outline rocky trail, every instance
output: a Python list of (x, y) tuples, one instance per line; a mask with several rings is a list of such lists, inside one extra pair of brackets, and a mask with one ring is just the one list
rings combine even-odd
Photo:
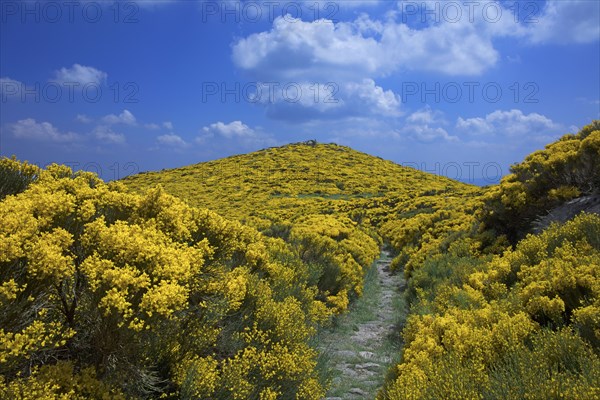
[(402, 294), (405, 284), (402, 274), (392, 274), (389, 268), (391, 261), (389, 253), (383, 252), (381, 256), (367, 273), (363, 296), (352, 305), (348, 313), (338, 318), (332, 327), (322, 332), (319, 338), (319, 346), (325, 366), (330, 373), (331, 387), (325, 400), (360, 399), (373, 399), (383, 384), (386, 373), (390, 366), (397, 361), (401, 344), (399, 333), (406, 314), (406, 308)]

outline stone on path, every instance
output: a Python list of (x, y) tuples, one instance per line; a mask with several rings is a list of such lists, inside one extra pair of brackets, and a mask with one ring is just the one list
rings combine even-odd
[(359, 388), (353, 388), (351, 389), (350, 389), (349, 393), (352, 394), (363, 396), (367, 395), (367, 393), (361, 389)]
[(373, 369), (378, 370), (381, 368), (381, 365), (376, 363), (368, 362), (370, 363), (358, 364), (355, 367), (355, 369), (363, 369), (370, 370), (372, 371)]

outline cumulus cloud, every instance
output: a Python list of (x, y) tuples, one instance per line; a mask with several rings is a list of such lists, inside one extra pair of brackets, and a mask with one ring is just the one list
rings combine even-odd
[(270, 146), (276, 143), (272, 136), (256, 128), (252, 128), (238, 119), (229, 123), (220, 122), (216, 122), (204, 127), (200, 131), (200, 135), (194, 140), (199, 144), (205, 144), (208, 142), (217, 147), (222, 146), (229, 148), (238, 146), (240, 150), (254, 148), (258, 146)]
[(13, 79), (9, 77), (2, 77), (0, 80), (0, 92), (1, 100), (4, 101), (9, 98), (16, 97), (20, 97), (23, 86), (23, 83)]
[(161, 144), (167, 146), (176, 147), (180, 147), (180, 148), (189, 146), (188, 145), (188, 143), (179, 136), (173, 133), (168, 133), (170, 134), (162, 135), (157, 137), (157, 141)]
[(370, 116), (401, 116), (401, 102), (399, 96), (390, 90), (386, 90), (379, 86), (371, 79), (364, 79), (360, 81), (317, 83), (304, 82), (300, 83), (293, 82), (282, 85), (275, 90), (259, 87), (256, 103), (264, 106), (269, 117), (280, 120), (309, 122), (315, 120), (343, 119)]
[(271, 31), (253, 34), (236, 42), (231, 52), (236, 66), (260, 76), (263, 71), (266, 77), (283, 79), (296, 78), (300, 75), (306, 78), (322, 78), (325, 71), (332, 73), (337, 70), (339, 74), (360, 72), (372, 74), (382, 69), (388, 60), (381, 47), (374, 39), (364, 37), (352, 29), (352, 25), (347, 23), (335, 24), (331, 21), (323, 20), (307, 22), (287, 16), (275, 18)]
[(402, 132), (410, 134), (413, 138), (419, 141), (428, 143), (436, 141), (440, 141), (455, 142), (459, 140), (458, 137), (449, 134), (444, 128), (440, 127), (432, 127), (427, 124), (421, 125), (413, 124), (409, 124), (402, 129)]
[(409, 70), (435, 72), (453, 76), (478, 76), (496, 64), (500, 56), (494, 47), (490, 36), (483, 34), (477, 30), (475, 25), (466, 21), (459, 23), (443, 23), (422, 29), (411, 29), (407, 24), (389, 23), (384, 26), (381, 42), (390, 61), (396, 68), (405, 68)]
[(492, 38), (507, 37), (524, 38), (532, 44), (551, 43), (565, 44), (570, 43), (578, 44), (598, 41), (600, 37), (600, 25), (597, 20), (600, 13), (600, 3), (596, 1), (581, 0), (559, 1), (508, 3), (492, 0), (473, 2), (449, 2), (445, 4), (438, 0), (426, 0), (419, 2), (398, 2), (403, 24), (412, 20), (426, 20), (424, 31), (435, 25), (461, 25), (468, 24), (474, 27), (479, 35)]
[(282, 101), (276, 98), (274, 102), (257, 102), (267, 107), (267, 115), (273, 118), (295, 121), (308, 121), (318, 119), (337, 119), (368, 115), (373, 116), (401, 116), (400, 101), (394, 92), (377, 85), (375, 78), (384, 77), (398, 70), (414, 70), (438, 72), (448, 75), (478, 75), (497, 63), (499, 56), (492, 43), (491, 35), (482, 35), (469, 20), (459, 23), (443, 23), (418, 29), (391, 19), (383, 21), (373, 20), (361, 14), (354, 22), (336, 22), (325, 20), (307, 22), (287, 16), (274, 19), (271, 30), (253, 34), (234, 43), (232, 47), (232, 57), (235, 64), (256, 80), (266, 82), (278, 81), (283, 85), (290, 83), (303, 86), (303, 93), (308, 93), (315, 88), (333, 84), (337, 87), (336, 102), (314, 102), (310, 96), (304, 95), (298, 102)]
[[(21, 139), (36, 140), (42, 142), (69, 143), (96, 140), (102, 143), (109, 144), (123, 144), (127, 140), (123, 134), (115, 132), (110, 126), (104, 125), (98, 125), (93, 128), (91, 132), (84, 135), (71, 132), (63, 132), (54, 126), (49, 122), (38, 122), (32, 118), (28, 118), (9, 125), (8, 126), (15, 138)], [(81, 122), (87, 123), (91, 121), (86, 115), (78, 115), (75, 119)]]
[[(237, 66), (258, 76), (267, 75), (272, 78), (287, 79), (300, 76), (311, 78), (328, 76), (344, 78), (381, 76), (402, 68), (440, 72), (450, 75), (478, 75), (498, 61), (498, 55), (488, 35), (481, 35), (474, 25), (467, 21), (460, 23), (445, 23), (421, 29), (415, 29), (406, 24), (389, 21), (382, 23), (362, 16), (354, 22), (343, 22), (321, 21), (306, 22), (296, 19), (279, 17), (275, 20), (270, 31), (253, 34), (234, 43), (232, 53), (233, 59)], [(368, 30), (379, 31), (379, 37), (366, 34)]]
[(109, 124), (119, 124), (132, 125), (136, 125), (136, 119), (134, 115), (129, 111), (126, 108), (122, 113), (118, 115), (112, 114), (107, 115), (102, 118), (102, 122)]
[(86, 115), (82, 114), (78, 114), (76, 117), (76, 120), (79, 122), (87, 124), (92, 122), (92, 119)]
[(222, 122), (217, 122), (209, 125), (202, 128), (202, 131), (206, 134), (210, 134), (220, 136), (228, 139), (239, 138), (251, 138), (256, 137), (256, 132), (247, 125), (238, 120), (230, 123), (226, 124)]
[(94, 128), (93, 134), (95, 138), (102, 142), (112, 144), (123, 144), (126, 140), (124, 135), (120, 133), (114, 132), (110, 126), (101, 125)]
[(339, 88), (339, 102), (332, 104), (310, 104), (305, 101), (298, 101), (291, 104), (258, 102), (268, 107), (267, 114), (272, 117), (296, 121), (323, 118), (341, 118), (356, 112), (355, 104), (360, 104), (359, 110), (363, 113), (398, 115), (395, 94), (375, 84), (375, 80), (397, 72), (412, 71), (439, 73), (450, 76), (479, 76), (497, 65), (501, 57), (494, 43), (501, 38), (513, 38), (531, 44), (548, 43), (587, 43), (598, 40), (600, 33), (598, 18), (600, 3), (596, 1), (548, 1), (542, 9), (534, 9), (542, 3), (504, 3), (497, 1), (469, 2), (424, 1), (418, 2), (398, 2), (398, 8), (389, 13), (382, 19), (374, 19), (362, 13), (353, 21), (337, 22), (330, 20), (305, 21), (288, 15), (275, 18), (270, 29), (236, 40), (232, 46), (232, 58), (235, 65), (257, 81), (270, 82), (298, 82), (302, 85), (313, 86), (334, 82)]
[(346, 85), (346, 90), (350, 98), (356, 97), (356, 98), (360, 99), (360, 105), (366, 104), (369, 108), (371, 113), (383, 115), (396, 116), (400, 114), (400, 107), (401, 103), (398, 95), (390, 90), (385, 90), (381, 87), (376, 85), (374, 80), (370, 79), (364, 79), (362, 82), (358, 83), (351, 82)]
[(106, 82), (108, 74), (93, 67), (80, 65), (81, 64), (73, 64), (73, 66), (69, 68), (64, 67), (57, 71), (55, 71), (55, 75), (53, 81), (60, 83), (77, 83), (80, 85), (92, 84), (101, 85)]
[(413, 113), (406, 117), (405, 124), (398, 132), (403, 136), (407, 136), (421, 142), (431, 143), (435, 141), (454, 142), (459, 141), (458, 137), (448, 133), (446, 129), (442, 127), (445, 123), (440, 112), (432, 110), (429, 106)]
[(146, 129), (153, 130), (159, 130), (160, 128), (160, 126), (158, 124), (154, 123), (146, 123), (148, 124), (144, 124), (144, 126)]
[(555, 133), (563, 127), (559, 124), (554, 122), (549, 118), (543, 115), (536, 113), (525, 114), (520, 110), (515, 109), (508, 111), (497, 110), (483, 117), (465, 118), (459, 117), (456, 123), (456, 128), (461, 131), (471, 135), (500, 135), (516, 137), (519, 136), (532, 136), (545, 135), (551, 133)]
[(38, 122), (32, 118), (29, 118), (20, 120), (10, 125), (10, 129), (15, 137), (21, 139), (25, 139), (41, 141), (64, 143), (67, 142), (71, 142), (81, 139), (78, 134), (71, 132), (61, 132), (49, 122)]
[(443, 121), (440, 111), (433, 111), (430, 107), (426, 107), (422, 109), (412, 113), (406, 118), (406, 121), (413, 124), (423, 124), (442, 123)]
[(147, 123), (143, 125), (146, 129), (152, 130), (156, 130), (165, 129), (169, 131), (173, 131), (174, 128), (172, 122), (168, 121), (166, 121), (161, 124), (153, 123)]
[(570, 1), (547, 1), (544, 8), (536, 22), (531, 24), (531, 26), (527, 33), (531, 42), (536, 43), (558, 43), (562, 44), (575, 43), (589, 43), (598, 41), (600, 37), (600, 25), (599, 21), (600, 9), (600, 2), (596, 1), (580, 0), (572, 0)]

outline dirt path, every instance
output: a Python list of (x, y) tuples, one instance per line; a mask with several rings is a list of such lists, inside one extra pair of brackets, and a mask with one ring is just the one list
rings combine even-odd
[(399, 355), (399, 327), (407, 313), (401, 292), (405, 286), (402, 274), (392, 275), (389, 270), (391, 259), (389, 254), (384, 252), (371, 270), (367, 273), (363, 297), (354, 303), (349, 312), (337, 320), (333, 327), (323, 332), (319, 338), (319, 347), (330, 372), (331, 386), (326, 398), (328, 400), (355, 399), (374, 399), (378, 390), (383, 384), (386, 372)]

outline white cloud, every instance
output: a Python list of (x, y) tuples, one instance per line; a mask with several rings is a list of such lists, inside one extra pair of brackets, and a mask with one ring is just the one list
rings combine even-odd
[(515, 109), (508, 111), (497, 110), (483, 117), (468, 118), (466, 119), (459, 117), (456, 124), (457, 129), (471, 135), (500, 135), (518, 137), (537, 136), (555, 133), (561, 130), (562, 126), (554, 122), (546, 116), (536, 113), (525, 114), (520, 110)]
[[(476, 25), (468, 22), (454, 23), (443, 23), (422, 29), (414, 29), (405, 24), (392, 21), (380, 22), (361, 15), (355, 22), (342, 22), (322, 21), (306, 22), (289, 18), (276, 18), (270, 31), (253, 34), (236, 42), (233, 47), (233, 59), (237, 66), (259, 76), (266, 75), (272, 78), (288, 79), (300, 76), (304, 78), (331, 76), (341, 78), (382, 76), (401, 68), (439, 72), (451, 75), (478, 75), (496, 63), (498, 55), (491, 42), (490, 35), (484, 35), (477, 31)], [(368, 36), (367, 31), (379, 31), (379, 37)]]
[(76, 120), (79, 122), (87, 124), (92, 122), (92, 119), (89, 117), (83, 114), (79, 114), (76, 116)]
[(479, 117), (464, 119), (461, 117), (459, 117), (456, 124), (456, 128), (469, 134), (474, 135), (481, 135), (494, 134), (494, 129), (492, 125), (484, 118)]
[(443, 121), (440, 112), (432, 110), (429, 106), (422, 109), (412, 113), (406, 118), (407, 122), (415, 124), (423, 124), (442, 123)]
[(129, 111), (125, 109), (122, 113), (118, 115), (112, 114), (107, 115), (102, 118), (102, 121), (108, 124), (117, 124), (136, 125), (136, 119), (134, 115)]
[(205, 134), (211, 134), (220, 136), (228, 139), (239, 138), (252, 138), (256, 136), (256, 132), (245, 124), (238, 120), (239, 121), (234, 121), (228, 124), (221, 122), (217, 122), (210, 125), (202, 128)]
[(406, 119), (406, 123), (399, 131), (402, 135), (411, 137), (419, 141), (428, 143), (436, 141), (455, 142), (459, 141), (458, 137), (448, 133), (446, 129), (441, 126), (445, 124), (441, 112), (435, 111), (428, 106), (409, 115)]
[(168, 121), (166, 121), (161, 124), (153, 123), (147, 123), (143, 125), (146, 129), (153, 130), (159, 130), (164, 128), (165, 129), (169, 131), (173, 131), (174, 128), (172, 122)]
[(374, 36), (381, 35), (384, 29), (384, 24), (382, 21), (376, 20), (371, 19), (367, 13), (361, 13), (356, 19), (353, 24), (358, 33), (368, 37), (369, 35)]
[(163, 145), (175, 147), (187, 147), (188, 143), (179, 136), (173, 133), (169, 133), (169, 134), (158, 136), (157, 139), (158, 142)]
[(62, 68), (55, 72), (55, 77), (51, 80), (61, 83), (77, 83), (80, 85), (92, 84), (101, 85), (107, 81), (107, 73), (90, 66), (83, 66), (79, 64), (75, 64), (69, 68)]
[(476, 29), (476, 25), (465, 20), (458, 23), (443, 23), (420, 29), (410, 28), (407, 24), (387, 23), (382, 34), (381, 42), (390, 61), (397, 68), (405, 68), (410, 70), (435, 72), (453, 76), (458, 75), (478, 76), (496, 64), (499, 58), (498, 53), (494, 47), (490, 36)]
[(23, 86), (23, 83), (8, 77), (0, 78), (0, 90), (1, 100), (4, 101), (9, 98), (14, 97), (20, 97)]
[[(538, 2), (508, 4), (500, 1), (464, 2), (422, 1), (418, 2), (397, 1), (398, 7), (378, 19), (360, 13), (354, 21), (337, 22), (325, 19), (308, 21), (286, 15), (275, 18), (269, 30), (252, 34), (237, 40), (232, 44), (232, 58), (235, 65), (256, 82), (278, 82), (283, 86), (289, 83), (302, 86), (304, 93), (307, 88), (322, 87), (332, 82), (337, 85), (336, 102), (316, 102), (304, 94), (299, 101), (289, 102), (276, 96), (275, 101), (259, 101), (271, 118), (304, 123), (316, 120), (390, 116), (395, 117), (402, 114), (397, 94), (377, 84), (376, 80), (407, 71), (429, 72), (451, 76), (479, 76), (493, 68), (503, 59), (510, 63), (521, 62), (518, 54), (500, 54), (496, 45), (497, 41), (517, 40), (532, 45), (549, 42), (556, 43), (587, 43), (600, 38), (600, 25), (598, 21), (600, 1), (548, 1), (543, 9), (535, 10)], [(448, 6), (459, 13), (459, 20), (453, 20), (443, 12), (438, 21), (421, 21), (432, 8), (447, 10)], [(417, 15), (408, 15), (403, 8), (409, 6), (419, 8)]]
[(360, 83), (351, 82), (346, 85), (346, 91), (351, 98), (355, 96), (359, 99), (361, 104), (356, 106), (368, 105), (371, 113), (383, 115), (396, 116), (400, 114), (400, 107), (401, 103), (398, 95), (396, 95), (392, 90), (385, 90), (381, 87), (376, 85), (372, 79), (365, 79)]
[(424, 0), (419, 2), (398, 1), (399, 9), (403, 11), (402, 21), (419, 20), (424, 18), (429, 22), (426, 29), (430, 29), (433, 24), (432, 19), (438, 17), (437, 26), (448, 25), (472, 25), (480, 36), (492, 38), (505, 37), (524, 38), (532, 44), (551, 43), (568, 44), (588, 43), (600, 40), (600, 24), (598, 23), (600, 14), (600, 2), (593, 0), (574, 0), (564, 1), (548, 0), (544, 3), (540, 2), (504, 2), (492, 0), (473, 2), (449, 2), (445, 4), (441, 1)]
[(93, 133), (94, 137), (102, 142), (116, 144), (121, 144), (125, 143), (125, 136), (120, 133), (114, 132), (111, 127), (102, 125), (95, 127)]
[(256, 103), (262, 104), (266, 109), (267, 115), (275, 119), (285, 120), (289, 122), (307, 122), (316, 120), (343, 119), (370, 116), (387, 116), (392, 117), (401, 115), (401, 102), (399, 96), (390, 90), (386, 90), (379, 86), (371, 79), (364, 79), (358, 82), (353, 81), (337, 83), (333, 82), (323, 84), (306, 82), (300, 83), (293, 82), (282, 84), (274, 90), (266, 86), (259, 86)]
[(204, 127), (200, 131), (200, 135), (195, 140), (196, 144), (205, 145), (209, 142), (213, 148), (223, 147), (223, 149), (230, 149), (236, 147), (241, 150), (255, 149), (259, 146), (271, 146), (277, 144), (272, 136), (267, 133), (262, 132), (260, 128), (252, 128), (241, 121), (237, 120), (229, 123), (217, 122)]
[[(400, 2), (398, 7), (403, 11), (385, 20), (374, 20), (364, 14), (351, 22), (337, 22), (322, 20), (308, 22), (286, 16), (274, 19), (271, 30), (252, 34), (235, 42), (232, 48), (232, 56), (235, 64), (262, 80), (271, 79), (289, 80), (298, 79), (305, 81), (313, 79), (324, 82), (333, 77), (343, 81), (380, 77), (402, 69), (437, 72), (449, 75), (479, 75), (497, 64), (500, 57), (493, 43), (494, 39), (502, 37), (527, 38), (530, 42), (587, 43), (600, 39), (600, 25), (598, 21), (600, 1), (547, 1), (544, 10), (535, 10), (536, 3), (508, 5), (495, 1), (471, 2), (451, 2), (452, 8), (459, 18), (453, 18), (444, 1)], [(437, 7), (439, 20), (418, 24), (410, 23), (412, 17), (419, 22)], [(416, 13), (407, 17), (406, 8), (409, 4)]]
[(600, 24), (599, 20), (600, 12), (600, 2), (593, 0), (572, 0), (568, 1), (547, 1), (541, 15), (534, 24), (533, 22), (528, 31), (528, 35), (531, 42), (536, 43), (558, 43), (562, 44), (573, 43), (587, 43), (599, 41), (600, 36)]
[(253, 34), (236, 42), (232, 50), (233, 60), (238, 67), (250, 71), (259, 76), (263, 75), (270, 79), (295, 79), (304, 78), (309, 81), (316, 78), (322, 78), (324, 74), (339, 77), (348, 73), (355, 75), (373, 74), (383, 69), (388, 60), (378, 42), (371, 38), (366, 38), (354, 31), (352, 25), (347, 23), (335, 24), (331, 21), (322, 20), (311, 22), (305, 22), (288, 16), (275, 18), (271, 31)]
[(416, 125), (412, 124), (404, 127), (402, 130), (403, 133), (408, 133), (414, 138), (422, 142), (433, 142), (439, 140), (450, 142), (454, 142), (458, 141), (458, 137), (449, 134), (444, 128), (438, 127), (432, 127), (426, 124), (424, 125)]
[(15, 137), (21, 139), (27, 139), (43, 141), (60, 142), (72, 142), (80, 139), (80, 136), (72, 132), (61, 132), (49, 122), (42, 122), (38, 123), (35, 119), (28, 118), (26, 119), (17, 121), (16, 123), (10, 125), (10, 129)]
[[(401, 102), (394, 92), (377, 85), (374, 78), (386, 76), (395, 71), (411, 69), (439, 72), (449, 75), (477, 75), (496, 64), (499, 57), (493, 46), (489, 35), (479, 35), (474, 25), (467, 22), (457, 24), (445, 23), (418, 30), (393, 20), (377, 21), (361, 14), (354, 22), (335, 22), (324, 20), (306, 22), (288, 17), (275, 19), (271, 30), (250, 35), (237, 41), (231, 49), (234, 63), (258, 81), (279, 83), (283, 87), (289, 84), (302, 87), (302, 95), (299, 101), (291, 102), (277, 97), (256, 102), (266, 107), (268, 116), (277, 119), (304, 122), (314, 120), (350, 118), (360, 116), (382, 116), (395, 117), (401, 115)], [(318, 86), (320, 95), (327, 86), (335, 86), (336, 92), (334, 102), (314, 101), (312, 94)]]
[(160, 126), (158, 124), (154, 123), (146, 123), (148, 124), (144, 124), (144, 126), (146, 129), (153, 130), (159, 130), (160, 128)]

